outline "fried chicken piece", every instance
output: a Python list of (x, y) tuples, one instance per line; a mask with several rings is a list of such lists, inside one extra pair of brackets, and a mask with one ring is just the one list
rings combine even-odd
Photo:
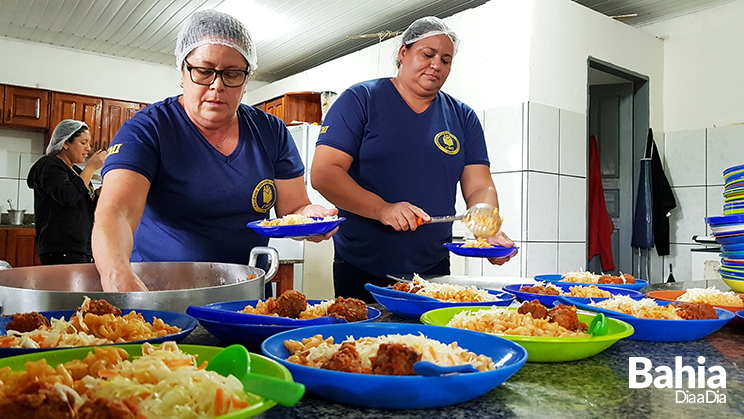
[(71, 419), (76, 418), (71, 404), (72, 400), (66, 401), (62, 400), (58, 391), (54, 390), (51, 384), (38, 381), (30, 383), (19, 392), (15, 394), (10, 395), (6, 398), (0, 397), (0, 416), (4, 418), (23, 419)]
[(282, 293), (276, 300), (276, 306), (272, 311), (280, 316), (290, 318), (298, 319), (302, 311), (306, 310), (307, 306), (306, 296), (300, 292), (295, 290), (289, 290)]
[(553, 295), (555, 296), (560, 295), (560, 291), (554, 288), (545, 286), (522, 286), (519, 290), (519, 292), (530, 293), (540, 294), (545, 295)]
[(675, 310), (677, 314), (684, 319), (689, 320), (702, 320), (717, 319), (718, 317), (717, 313), (714, 307), (707, 303), (680, 303)]
[(530, 302), (525, 302), (518, 308), (517, 312), (520, 314), (531, 314), (534, 319), (541, 319), (548, 318), (548, 309), (537, 300), (534, 300)]
[(362, 367), (361, 358), (357, 351), (355, 342), (343, 342), (339, 350), (335, 353), (323, 364), (321, 368), (324, 369), (344, 372), (361, 373), (362, 371)]
[(598, 284), (622, 284), (624, 283), (623, 279), (617, 276), (607, 275), (602, 275), (598, 280)]
[(136, 414), (130, 410), (122, 400), (118, 399), (112, 399), (98, 398), (94, 401), (88, 400), (79, 408), (77, 419), (136, 419)]
[(344, 319), (348, 322), (354, 322), (368, 319), (367, 318), (367, 304), (358, 299), (352, 298), (345, 299), (344, 297), (337, 297), (332, 305), (328, 308), (327, 313), (328, 316), (340, 317)]
[(394, 290), (405, 292), (409, 292), (410, 287), (409, 284), (402, 282), (396, 282), (392, 287), (393, 291)]
[(413, 364), (421, 359), (421, 355), (411, 348), (400, 343), (384, 343), (379, 345), (377, 355), (372, 360), (372, 374), (383, 375), (394, 375), (399, 376), (416, 375), (413, 368)]
[(625, 283), (628, 284), (635, 284), (636, 280), (632, 275), (626, 273), (621, 275), (625, 280)]
[(36, 312), (31, 312), (29, 313), (19, 313), (13, 314), (13, 320), (5, 325), (6, 330), (15, 330), (19, 332), (29, 332), (37, 329), (43, 326), (50, 327), (50, 321), (40, 313)]
[(551, 309), (548, 313), (551, 319), (551, 321), (569, 330), (579, 332), (586, 332), (589, 326), (579, 320), (577, 314), (577, 308), (574, 306), (568, 306), (560, 303), (559, 305)]
[[(83, 310), (83, 314), (92, 313), (90, 314), (100, 315), (111, 314), (117, 317), (121, 316), (121, 309), (117, 308), (105, 300), (101, 299), (99, 300), (93, 300), (89, 301), (87, 308)], [(79, 312), (82, 308), (79, 306), (75, 312)]]

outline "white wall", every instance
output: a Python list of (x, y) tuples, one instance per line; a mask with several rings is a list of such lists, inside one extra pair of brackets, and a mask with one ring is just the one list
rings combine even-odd
[(744, 83), (741, 78), (744, 65), (744, 1), (737, 1), (643, 27), (641, 29), (664, 40), (664, 85), (663, 90), (664, 112), (664, 132), (670, 132), (703, 128), (720, 127), (744, 122)]

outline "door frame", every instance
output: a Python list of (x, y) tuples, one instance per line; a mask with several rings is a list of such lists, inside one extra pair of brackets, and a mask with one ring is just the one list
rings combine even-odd
[[(650, 125), (650, 81), (649, 77), (597, 58), (589, 56), (587, 60), (587, 69), (594, 69), (630, 81), (632, 85), (633, 96), (632, 129), (632, 208), (636, 206), (638, 181), (640, 174), (640, 162), (644, 155), (647, 136)], [(589, 137), (590, 116), (589, 112), (591, 101), (590, 85), (588, 79), (588, 70), (587, 72), (587, 92), (586, 131), (586, 141), (588, 145)], [(632, 275), (637, 276), (641, 274), (640, 255), (632, 251)], [(587, 159), (587, 174), (588, 172), (588, 157)]]

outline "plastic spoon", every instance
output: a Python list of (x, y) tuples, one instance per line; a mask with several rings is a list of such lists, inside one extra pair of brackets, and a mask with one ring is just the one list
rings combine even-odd
[[(415, 218), (418, 225), (433, 223), (451, 222), (453, 221), (462, 220), (476, 237), (488, 238), (496, 235), (500, 229), (503, 219), (498, 215), (498, 211), (491, 205), (483, 203), (478, 203), (469, 208), (465, 214), (451, 216), (431, 217), (430, 221), (426, 222), (420, 217)], [(490, 220), (484, 223), (483, 219)]]
[(416, 374), (427, 377), (438, 376), (455, 373), (463, 373), (480, 372), (477, 368), (470, 364), (466, 364), (450, 366), (441, 366), (428, 361), (419, 361), (413, 364), (413, 368)]
[(590, 324), (587, 332), (595, 336), (602, 336), (607, 334), (608, 328), (606, 318), (603, 313), (597, 313), (594, 318)]
[(243, 385), (244, 391), (252, 393), (275, 401), (283, 406), (292, 407), (301, 399), (305, 392), (305, 386), (300, 383), (286, 381), (280, 378), (250, 373), (250, 353), (241, 345), (232, 345), (217, 353), (208, 363), (206, 369), (224, 376), (231, 374), (240, 380)]
[(394, 289), (386, 287), (380, 287), (369, 283), (365, 284), (365, 288), (372, 293), (399, 299), (406, 299), (410, 300), (427, 301), (435, 302), (440, 301), (434, 298), (422, 295), (410, 293), (403, 291), (394, 290)]
[(186, 309), (186, 313), (195, 317), (217, 322), (239, 324), (258, 324), (269, 325), (292, 326), (304, 326), (328, 324), (339, 323), (347, 323), (346, 319), (329, 316), (324, 316), (306, 320), (301, 320), (289, 318), (254, 314), (199, 306), (190, 306)]

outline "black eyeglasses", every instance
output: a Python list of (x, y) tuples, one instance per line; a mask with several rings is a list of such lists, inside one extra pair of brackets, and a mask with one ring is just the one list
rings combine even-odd
[(223, 84), (227, 87), (239, 87), (243, 85), (250, 71), (245, 70), (236, 70), (232, 69), (226, 70), (219, 70), (203, 67), (194, 67), (184, 60), (186, 67), (190, 74), (191, 80), (196, 84), (208, 86), (212, 84), (216, 80), (217, 76), (220, 76)]

